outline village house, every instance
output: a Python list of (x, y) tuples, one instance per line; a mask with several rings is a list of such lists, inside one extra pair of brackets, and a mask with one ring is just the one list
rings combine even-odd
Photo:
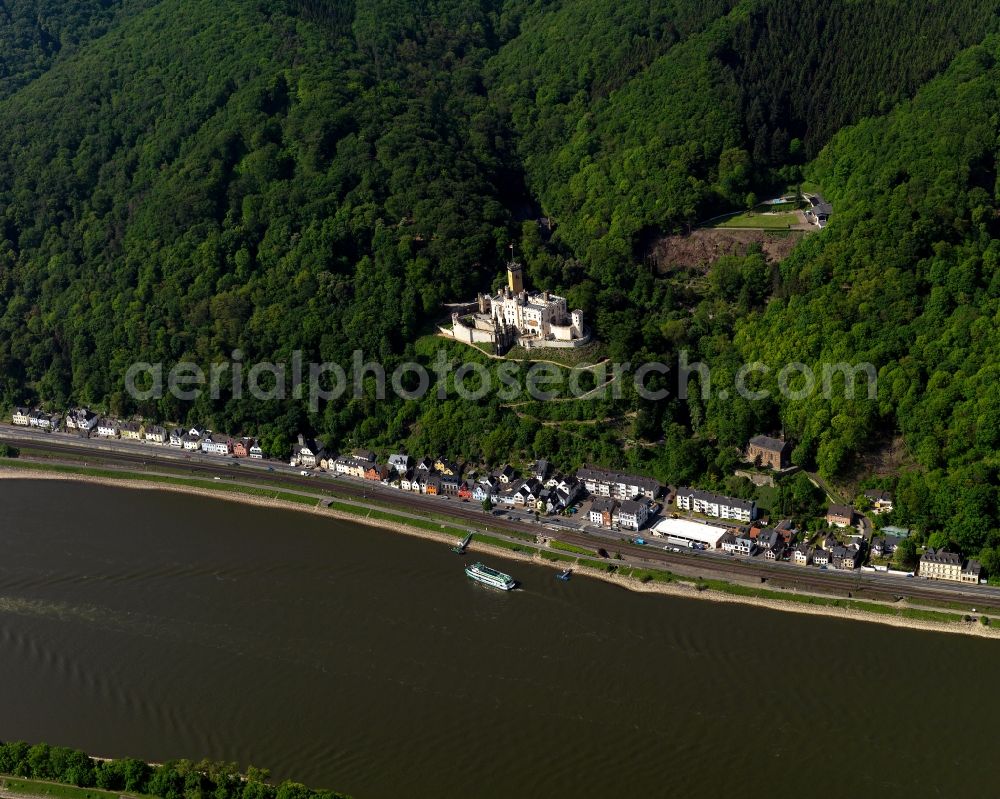
[(99, 420), (97, 414), (85, 408), (77, 408), (67, 413), (66, 418), (65, 426), (67, 430), (92, 431), (97, 425)]
[(885, 536), (873, 537), (871, 544), (871, 552), (876, 557), (889, 557), (894, 554), (899, 541), (901, 540), (898, 536), (892, 535), (883, 535)]
[(840, 568), (841, 561), (845, 556), (847, 552), (847, 548), (844, 546), (839, 544), (830, 549), (830, 562), (834, 569)]
[(402, 491), (412, 491), (412, 486), (413, 482), (412, 477), (412, 471), (408, 471), (400, 477), (399, 486)]
[(550, 468), (549, 462), (543, 458), (536, 461), (533, 469), (535, 478), (544, 483), (547, 479), (549, 474)]
[(613, 514), (613, 521), (619, 528), (637, 531), (644, 526), (648, 518), (648, 507), (645, 502), (630, 500), (622, 500)]
[(409, 469), (410, 457), (405, 454), (391, 454), (389, 457), (387, 462), (390, 468), (396, 471), (401, 476), (406, 474)]
[(31, 422), (30, 409), (18, 406), (13, 410), (12, 421), (14, 425), (23, 426), (30, 426)]
[(757, 514), (756, 506), (754, 502), (724, 496), (688, 487), (678, 487), (675, 498), (676, 506), (680, 509), (694, 512), (713, 517), (747, 522), (755, 519)]
[(808, 565), (813, 562), (814, 549), (804, 542), (797, 545), (794, 550), (792, 556), (792, 560), (794, 564), (804, 566)]
[(877, 515), (892, 512), (894, 508), (893, 498), (889, 492), (875, 489), (869, 489), (864, 492), (864, 496), (871, 504), (871, 513)]
[(556, 487), (545, 488), (546, 493), (544, 497), (545, 507), (546, 512), (550, 514), (563, 512), (572, 504), (574, 496)]
[(719, 545), (722, 551), (732, 554), (735, 550), (736, 546), (736, 536), (731, 532), (725, 532), (719, 541)]
[(598, 526), (611, 528), (613, 521), (613, 517), (617, 503), (613, 500), (609, 498), (600, 498), (593, 501), (588, 512), (588, 520), (590, 524)]
[(827, 566), (830, 562), (830, 552), (825, 549), (817, 549), (813, 551), (813, 565), (820, 567)]
[(420, 459), (415, 466), (415, 470), (418, 472), (429, 472), (433, 471), (434, 467), (434, 463), (430, 459), (425, 457)]
[(798, 533), (789, 519), (785, 519), (779, 521), (774, 528), (782, 538), (786, 548), (791, 547)]
[(826, 516), (827, 523), (841, 528), (851, 526), (854, 520), (854, 510), (852, 506), (833, 504), (829, 506)]
[(961, 582), (978, 584), (981, 579), (981, 565), (978, 561), (970, 559), (966, 563), (961, 572)]
[(823, 540), (822, 544), (822, 548), (827, 551), (831, 551), (834, 547), (839, 545), (840, 543), (836, 536), (832, 533), (828, 533)]
[(434, 463), (434, 469), (442, 475), (451, 476), (461, 476), (461, 471), (460, 466), (456, 463), (440, 456)]
[(303, 434), (299, 434), (297, 441), (292, 447), (292, 453), (289, 464), (292, 466), (303, 468), (311, 468), (316, 467), (320, 459), (322, 448), (313, 438), (306, 438)]
[(59, 415), (55, 414), (49, 414), (41, 410), (34, 410), (29, 415), (29, 426), (44, 430), (54, 431), (58, 429), (61, 419)]
[(249, 457), (249, 451), (255, 440), (247, 437), (243, 437), (233, 442), (233, 455), (238, 458), (245, 458)]
[[(192, 433), (190, 430), (182, 436), (182, 446), (185, 451), (196, 451), (200, 449), (200, 443), (203, 436), (199, 434)], [(124, 427), (123, 429), (123, 438), (124, 436)]]
[(853, 570), (859, 567), (861, 563), (861, 551), (855, 543), (847, 547), (841, 547), (835, 548), (832, 554), (832, 563), (835, 568), (845, 570)]
[(765, 528), (760, 531), (755, 539), (758, 549), (764, 553), (783, 548), (783, 542), (777, 531), (772, 528)]
[(483, 481), (475, 486), (472, 490), (472, 500), (479, 502), (484, 502), (488, 497), (492, 504), (496, 504), (499, 500), (499, 496), (494, 486), (487, 482)]
[(782, 439), (759, 435), (751, 438), (748, 444), (746, 455), (747, 460), (759, 467), (765, 467), (777, 471), (783, 470), (792, 465), (790, 459), (792, 448), (791, 443)]
[(201, 451), (207, 454), (225, 456), (231, 454), (232, 443), (230, 438), (221, 434), (205, 436), (200, 442)]
[(120, 427), (120, 435), (122, 439), (129, 440), (143, 440), (145, 435), (145, 428), (140, 422), (134, 421), (124, 422)]
[(108, 418), (103, 418), (99, 420), (96, 430), (97, 436), (104, 438), (116, 438), (119, 434), (119, 421)]
[(352, 456), (348, 459), (347, 470), (347, 475), (358, 479), (364, 479), (369, 470), (375, 467), (374, 462), (361, 459)]
[(257, 460), (263, 459), (264, 454), (262, 448), (257, 440), (251, 439), (253, 442), (249, 448), (248, 451), (249, 458)]
[(436, 475), (429, 475), (426, 479), (422, 486), (423, 492), (428, 495), (437, 495), (441, 494), (441, 489), (440, 478)]
[(576, 478), (583, 483), (589, 493), (595, 496), (610, 497), (620, 500), (633, 500), (640, 497), (645, 497), (651, 500), (655, 499), (661, 488), (656, 479), (599, 468), (584, 466), (577, 471)]
[(844, 556), (839, 564), (839, 568), (847, 570), (852, 570), (857, 568), (861, 565), (863, 553), (861, 547), (857, 544), (852, 543), (847, 547)]
[(750, 536), (748, 532), (741, 532), (735, 539), (733, 550), (733, 555), (742, 555), (749, 556), (753, 555), (756, 546), (754, 541)]
[(962, 581), (962, 574), (963, 560), (957, 553), (929, 550), (921, 556), (919, 566), (918, 574), (924, 578), (957, 581)]
[(502, 485), (509, 485), (515, 478), (515, 472), (511, 466), (505, 464), (493, 474)]
[(167, 431), (161, 426), (153, 425), (145, 430), (145, 441), (157, 444), (163, 444), (167, 439)]
[(468, 500), (472, 498), (472, 486), (468, 480), (466, 480), (461, 482), (457, 494), (458, 498), (464, 500)]
[(328, 462), (328, 469), (338, 474), (348, 474), (353, 460), (350, 455), (340, 455), (333, 460), (332, 467)]
[(820, 228), (824, 228), (827, 224), (829, 218), (832, 213), (832, 206), (820, 194), (806, 196), (810, 206), (805, 212), (805, 216), (808, 221)]
[(183, 446), (185, 433), (183, 429), (179, 428), (175, 428), (170, 432), (169, 443), (170, 446), (179, 448)]
[(444, 474), (440, 475), (440, 489), (442, 494), (450, 496), (457, 496), (462, 483), (460, 476)]

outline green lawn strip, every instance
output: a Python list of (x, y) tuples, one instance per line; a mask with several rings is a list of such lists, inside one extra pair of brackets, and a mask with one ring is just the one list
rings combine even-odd
[[(328, 505), (331, 509), (346, 513), (360, 518), (375, 519), (406, 525), (453, 536), (457, 538), (464, 538), (471, 530), (442, 524), (430, 519), (408, 517), (379, 510), (367, 510), (362, 507), (339, 502), (333, 502)], [(476, 540), (482, 537), (476, 534)]]
[(788, 593), (736, 584), (718, 580), (702, 579), (695, 584), (701, 589), (708, 588), (739, 596), (770, 599), (819, 606), (835, 607), (874, 613), (887, 616), (895, 616), (917, 620), (952, 623), (962, 620), (962, 616), (953, 614), (867, 602), (857, 600)]
[(22, 794), (26, 796), (36, 796), (51, 797), (55, 799), (117, 799), (120, 797), (139, 796), (135, 794), (128, 794), (118, 791), (108, 791), (96, 788), (84, 788), (58, 783), (7, 776), (1, 776), (0, 781), (0, 789), (11, 793)]
[(719, 221), (711, 226), (718, 228), (752, 228), (775, 229), (788, 229), (790, 225), (797, 224), (801, 221), (796, 213), (787, 213), (767, 214), (757, 213), (753, 214), (744, 213)]
[(549, 547), (565, 552), (589, 556), (595, 555), (594, 549), (590, 549), (563, 542), (551, 538)]
[(563, 562), (574, 563), (576, 559), (567, 555), (562, 555), (545, 550), (541, 550), (540, 553), (543, 559), (555, 562)]
[(582, 567), (586, 567), (605, 572), (611, 572), (616, 570), (618, 564), (608, 561), (601, 561), (582, 558), (577, 558), (577, 564)]
[(485, 543), (513, 551), (529, 554), (539, 554), (538, 548), (497, 538), (488, 535), (478, 534), (474, 537), (474, 541)]
[(655, 569), (635, 567), (623, 567), (618, 570), (619, 574), (644, 583), (655, 582), (667, 583), (676, 581), (676, 576), (668, 571)]

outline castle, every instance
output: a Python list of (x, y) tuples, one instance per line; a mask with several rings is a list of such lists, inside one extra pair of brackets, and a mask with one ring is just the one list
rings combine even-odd
[(516, 344), (526, 348), (543, 347), (571, 348), (586, 344), (590, 336), (584, 329), (583, 312), (579, 309), (568, 313), (566, 299), (548, 292), (530, 293), (524, 287), (523, 266), (512, 259), (507, 265), (508, 285), (494, 295), (479, 294), (475, 303), (470, 306), (471, 313), (463, 315), (457, 312), (452, 313), (452, 326), (440, 328), (442, 332), (466, 343), (491, 343), (496, 354), (502, 354)]

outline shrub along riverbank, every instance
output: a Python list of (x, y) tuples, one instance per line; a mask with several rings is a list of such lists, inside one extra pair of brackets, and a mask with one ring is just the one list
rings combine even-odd
[(347, 799), (347, 794), (312, 789), (289, 780), (276, 785), (268, 782), (269, 772), (252, 767), (242, 773), (234, 762), (174, 760), (155, 766), (134, 758), (112, 759), (96, 759), (79, 750), (40, 743), (11, 742), (0, 744), (0, 775), (0, 781), (5, 791), (30, 796), (49, 796), (58, 799), (94, 799), (99, 796), (120, 796), (122, 792), (135, 796), (148, 796), (163, 799)]

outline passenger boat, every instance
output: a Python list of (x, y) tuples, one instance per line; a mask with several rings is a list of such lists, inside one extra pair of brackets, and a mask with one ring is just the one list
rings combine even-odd
[(507, 591), (513, 590), (516, 586), (515, 581), (508, 575), (478, 562), (465, 567), (465, 572), (468, 577), (486, 585)]
[(572, 570), (567, 568), (556, 575), (556, 578), (563, 581), (568, 581), (570, 578)]

